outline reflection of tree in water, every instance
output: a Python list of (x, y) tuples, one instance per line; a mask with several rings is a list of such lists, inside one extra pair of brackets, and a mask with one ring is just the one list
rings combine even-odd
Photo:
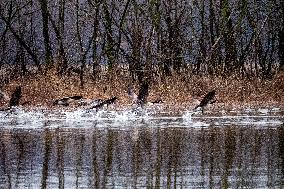
[(6, 148), (8, 148), (7, 139), (5, 142), (5, 131), (2, 136), (2, 134), (0, 134), (0, 166), (0, 173), (3, 173), (3, 176), (6, 177), (7, 177), (7, 181), (8, 183), (6, 184), (7, 188), (12, 188), (11, 177), (10, 171), (10, 167), (9, 158), (7, 158), (7, 153)]
[(224, 146), (223, 146), (225, 151), (224, 156), (224, 168), (222, 178), (222, 187), (225, 188), (229, 188), (230, 186), (228, 179), (229, 175), (230, 177), (232, 167), (233, 165), (236, 149), (236, 132), (234, 127), (226, 127), (225, 130), (225, 137), (224, 141), (225, 140)]
[(56, 164), (58, 172), (58, 177), (59, 181), (58, 186), (59, 189), (63, 189), (64, 187), (64, 154), (65, 142), (65, 138), (63, 134), (62, 130), (57, 128), (56, 131), (56, 138), (57, 156), (57, 164)]
[[(164, 141), (164, 145), (165, 144), (167, 144), (166, 149), (167, 151), (165, 154), (167, 163), (166, 167), (167, 171), (167, 188), (172, 188), (172, 186), (176, 187), (177, 185), (177, 179), (179, 167), (179, 163), (181, 160), (181, 156), (183, 152), (183, 148), (182, 148), (184, 140), (183, 141), (184, 138), (182, 134), (182, 130), (174, 129), (166, 129), (164, 135), (164, 139), (169, 141), (166, 143), (166, 141)], [(168, 156), (168, 160), (167, 158)]]
[(265, 159), (265, 163), (264, 165), (267, 171), (267, 181), (266, 183), (267, 187), (271, 188), (275, 187), (275, 184), (279, 182), (278, 179), (280, 179), (278, 175), (277, 177), (279, 167), (281, 164), (280, 160), (279, 162), (280, 156), (280, 154), (279, 154), (281, 150), (278, 145), (279, 143), (277, 135), (278, 134), (276, 129), (268, 129), (265, 136), (263, 132), (263, 137), (265, 141), (266, 148), (264, 149)]
[(208, 151), (204, 152), (209, 156), (208, 158), (209, 166), (209, 186), (210, 188), (214, 188), (214, 175), (217, 174), (217, 168), (221, 167), (219, 165), (215, 165), (219, 162), (217, 161), (220, 157), (219, 158), (220, 152), (220, 145), (218, 142), (218, 133), (220, 133), (220, 130), (221, 129), (212, 127), (212, 128), (209, 129), (207, 134), (209, 135), (208, 138)]
[(83, 163), (84, 149), (85, 137), (83, 133), (79, 133), (79, 134), (75, 136), (75, 149), (76, 165), (76, 188), (79, 188), (79, 184), (80, 186), (79, 180), (82, 176), (82, 169)]
[[(227, 126), (225, 127), (211, 127), (202, 129), (172, 128), (150, 128), (146, 127), (132, 128), (128, 130), (94, 128), (89, 130), (79, 129), (50, 129), (46, 128), (42, 131), (18, 131), (0, 132), (0, 187), (9, 188), (16, 186), (21, 187), (23, 180), (28, 179), (29, 183), (37, 188), (68, 188), (72, 187), (105, 188), (118, 186), (136, 188), (144, 187), (151, 188), (178, 188), (182, 187), (227, 188), (239, 188), (243, 187), (254, 188), (260, 186), (278, 187), (283, 184), (284, 160), (283, 150), (284, 144), (283, 138), (284, 132), (283, 127), (275, 129), (258, 129), (246, 127)], [(38, 180), (42, 183), (33, 183)], [(34, 178), (30, 179), (32, 173)], [(30, 162), (32, 168), (28, 166)]]
[(281, 128), (280, 126), (278, 133), (279, 141), (279, 148), (280, 164), (281, 164), (280, 168), (281, 172), (279, 173), (281, 173), (281, 177), (280, 179), (282, 180), (280, 184), (280, 185), (284, 186), (284, 123)]
[[(146, 184), (147, 188), (153, 188), (153, 179), (154, 161), (154, 154), (153, 150), (154, 140), (154, 133), (150, 130), (146, 128), (142, 128), (140, 131), (139, 139), (141, 142), (141, 148), (143, 148), (144, 156), (144, 163), (146, 170)], [(146, 163), (147, 162), (149, 163)]]
[(27, 137), (25, 135), (21, 135), (16, 133), (14, 136), (14, 143), (16, 144), (17, 156), (17, 166), (16, 164), (17, 170), (16, 182), (16, 186), (17, 188), (20, 181), (19, 180), (19, 176), (21, 172), (21, 171), (25, 169), (25, 157), (27, 154), (28, 147), (26, 147), (27, 143)]
[(92, 159), (93, 173), (93, 178), (95, 181), (94, 180), (95, 188), (98, 189), (100, 188), (100, 172), (98, 159), (97, 155), (98, 157), (98, 131), (96, 130), (93, 131), (92, 144), (93, 144), (92, 149), (93, 161)]
[[(180, 172), (182, 161), (183, 145), (186, 138), (183, 131), (181, 130), (169, 128), (165, 129), (158, 128), (153, 136), (152, 140), (154, 145), (150, 149), (148, 154), (153, 156), (154, 168), (151, 173), (147, 173), (149, 179), (149, 174), (154, 177), (154, 186), (152, 186), (152, 178), (147, 180), (147, 186), (151, 188), (159, 188), (165, 185), (169, 188), (172, 188), (177, 186), (181, 183), (177, 183), (178, 172)], [(151, 139), (148, 138), (146, 143), (143, 144), (150, 147), (150, 143)], [(152, 165), (152, 161), (146, 163), (150, 168)]]
[(111, 173), (113, 164), (113, 152), (115, 136), (114, 131), (110, 129), (107, 130), (106, 147), (104, 157), (104, 167), (103, 184), (104, 188), (105, 188), (108, 182), (108, 176), (110, 176), (110, 177), (112, 176), (108, 174)]
[(141, 172), (142, 165), (143, 161), (142, 156), (141, 142), (139, 135), (139, 130), (135, 132), (138, 132), (137, 137), (138, 137), (135, 141), (135, 137), (131, 142), (132, 150), (132, 162), (131, 160), (133, 173), (134, 180), (133, 185), (136, 186), (137, 184), (138, 177)]
[(46, 130), (45, 128), (43, 135), (44, 133), (43, 144), (44, 152), (43, 157), (44, 159), (42, 167), (42, 173), (41, 188), (43, 189), (47, 188), (47, 182), (49, 170), (50, 157), (51, 151), (52, 140), (52, 136), (51, 131), (47, 128)]
[(162, 157), (161, 148), (161, 138), (160, 134), (161, 136), (160, 128), (158, 128), (157, 131), (157, 136), (156, 147), (155, 151), (156, 150), (155, 167), (155, 188), (160, 188), (160, 184), (161, 170)]

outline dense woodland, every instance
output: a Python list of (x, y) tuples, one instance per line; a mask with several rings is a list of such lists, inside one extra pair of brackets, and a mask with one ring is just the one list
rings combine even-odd
[[(232, 75), (246, 78), (257, 77), (265, 79), (271, 78), (284, 67), (284, 0), (264, 0), (260, 1), (250, 0), (129, 0), (120, 1), (108, 0), (75, 0), (71, 1), (61, 0), (1, 0), (0, 5), (0, 55), (1, 85), (5, 84), (15, 77), (30, 75), (37, 73), (44, 74), (51, 69), (55, 70), (59, 77), (72, 73), (77, 75), (82, 87), (86, 79), (100, 80), (103, 75), (110, 79), (117, 73), (122, 73), (135, 82), (142, 82), (147, 78), (165, 78), (169, 76), (184, 74), (189, 75), (209, 75), (220, 76), (225, 78)], [(85, 77), (89, 74), (93, 77)]]

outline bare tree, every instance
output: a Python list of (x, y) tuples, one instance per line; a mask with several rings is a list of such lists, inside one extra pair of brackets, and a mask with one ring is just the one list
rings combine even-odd
[(279, 47), (278, 51), (280, 60), (280, 69), (284, 69), (284, 0), (282, 0), (280, 1), (281, 13), (282, 13), (281, 16), (281, 21), (280, 30), (278, 35), (279, 39)]
[(40, 4), (41, 11), (42, 17), (42, 32), (44, 40), (45, 52), (45, 63), (49, 66), (53, 64), (53, 59), (52, 54), (50, 41), (49, 36), (49, 22), (48, 5), (48, 1), (46, 0), (38, 0)]
[(94, 4), (90, 1), (89, 3), (92, 8), (94, 8), (95, 13), (93, 23), (93, 41), (92, 52), (93, 70), (93, 75), (95, 79), (99, 79), (99, 59), (97, 53), (98, 49), (98, 45), (99, 29), (100, 20), (99, 19), (100, 13), (100, 9), (102, 2), (102, 0), (95, 0)]
[(113, 8), (113, 6), (109, 6), (108, 2), (111, 4), (111, 2), (104, 1), (102, 7), (103, 5), (104, 19), (104, 24), (106, 35), (105, 44), (106, 42), (105, 48), (105, 52), (108, 62), (108, 68), (111, 74), (111, 72), (112, 72), (115, 60), (114, 61), (115, 51), (115, 43), (113, 35), (112, 27), (113, 25), (112, 16), (112, 12), (113, 11), (109, 10)]
[[(67, 59), (65, 50), (64, 45), (65, 24), (65, 11), (66, 1), (64, 0), (59, 0), (59, 14), (58, 18), (59, 22), (58, 24), (58, 28), (56, 28), (56, 26), (54, 23), (54, 21), (51, 22), (54, 24), (52, 24), (56, 34), (59, 45), (59, 60), (58, 73), (62, 75), (66, 70), (68, 66), (68, 61)], [(51, 18), (51, 17), (52, 16), (48, 17)]]
[(22, 38), (17, 30), (13, 27), (12, 23), (15, 18), (15, 16), (20, 9), (16, 7), (13, 3), (13, 1), (10, 1), (9, 6), (7, 12), (8, 16), (6, 16), (4, 15), (4, 11), (2, 6), (0, 6), (0, 10), (3, 10), (1, 11), (0, 12), (0, 19), (5, 23), (6, 27), (12, 34), (16, 40), (19, 44), (19, 45), (23, 47), (31, 57), (33, 61), (34, 61), (36, 65), (40, 65), (40, 61), (38, 57), (27, 42), (26, 42), (24, 38)]
[(256, 75), (263, 78), (270, 77), (276, 72), (277, 62), (283, 68), (284, 57), (283, 0), (264, 1), (263, 3), (253, 0), (225, 1), (209, 0), (195, 0), (191, 1), (181, 0), (152, 0), (146, 1), (128, 0), (124, 1), (102, 0), (73, 1), (59, 0), (54, 1), (40, 0), (26, 0), (21, 1), (0, 1), (0, 46), (0, 67), (16, 62), (15, 73), (26, 73), (28, 66), (33, 62), (39, 69), (44, 62), (48, 66), (56, 64), (59, 75), (67, 73), (68, 67), (78, 63), (76, 71), (83, 87), (87, 73), (91, 73), (95, 81), (100, 79), (102, 64), (106, 65), (108, 71), (108, 78), (114, 79), (113, 75), (120, 75), (122, 68), (132, 78), (132, 82), (141, 82), (152, 77), (153, 72), (162, 79), (182, 72), (189, 75), (194, 74), (224, 75), (239, 74), (243, 76)]
[(228, 0), (225, 0), (220, 2), (221, 12), (222, 10), (223, 28), (224, 35), (225, 53), (225, 70), (224, 70), (226, 74), (229, 74), (233, 72), (237, 66), (237, 53), (235, 40), (233, 26), (233, 22), (231, 14), (231, 10), (230, 5)]

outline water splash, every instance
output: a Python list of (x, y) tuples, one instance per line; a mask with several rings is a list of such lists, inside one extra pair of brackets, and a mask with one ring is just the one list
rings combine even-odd
[[(193, 114), (194, 115), (196, 115), (200, 113), (198, 112), (192, 111), (188, 111), (186, 112), (182, 115), (183, 123), (185, 126), (195, 128), (203, 128), (211, 126), (209, 125), (211, 124), (201, 121), (197, 120), (193, 121)], [(194, 117), (194, 118), (199, 119), (202, 117)]]
[(261, 108), (263, 109), (258, 109), (258, 112), (262, 114), (267, 115), (269, 113), (269, 109), (265, 108), (266, 109)]
[(115, 112), (115, 121), (120, 122), (125, 122), (131, 120), (135, 118), (135, 113), (134, 113), (131, 111), (124, 111), (120, 112)]
[(189, 111), (185, 112), (182, 116), (182, 117), (185, 122), (192, 123), (192, 115), (195, 113), (191, 111)]
[(115, 112), (114, 111), (115, 116), (114, 120), (118, 122), (123, 122), (139, 120), (147, 120), (151, 119), (151, 118), (148, 111), (139, 107), (140, 108), (131, 109)]
[(45, 119), (43, 112), (39, 111), (34, 111), (36, 110), (30, 111), (26, 111), (24, 110), (20, 107), (13, 107), (12, 109), (7, 112), (4, 113), (6, 114), (1, 115), (1, 122), (4, 126), (7, 125), (11, 125), (19, 127), (24, 127), (28, 126), (30, 128), (42, 127)]
[(84, 117), (85, 113), (85, 112), (80, 109), (73, 111), (66, 111), (64, 112), (65, 116), (65, 119), (68, 120), (80, 121), (84, 120), (85, 116)]
[(116, 127), (118, 126), (128, 128), (128, 127), (149, 126), (153, 125), (161, 127), (194, 127), (194, 128), (223, 125), (230, 125), (234, 124), (242, 126), (252, 125), (255, 126), (261, 126), (265, 125), (278, 126), (284, 123), (283, 122), (282, 109), (263, 109), (265, 108), (257, 109), (246, 109), (237, 113), (231, 113), (230, 111), (206, 112), (206, 114), (201, 114), (195, 111), (186, 111), (180, 114), (172, 114), (168, 112), (155, 111), (153, 108), (127, 107), (123, 110), (113, 110), (111, 111), (102, 109), (98, 111), (93, 110), (77, 109), (78, 110), (62, 109), (52, 110), (44, 108), (40, 108), (29, 110), (19, 107), (4, 112), (0, 112), (0, 127), (40, 128), (47, 127), (92, 127), (98, 125), (102, 127)]

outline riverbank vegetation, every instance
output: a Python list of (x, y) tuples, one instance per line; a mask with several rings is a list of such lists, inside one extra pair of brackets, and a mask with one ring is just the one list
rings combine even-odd
[(209, 90), (216, 89), (218, 102), (225, 103), (274, 102), (283, 104), (284, 73), (284, 0), (263, 1), (259, 2), (248, 0), (229, 1), (203, 0), (184, 1), (180, 0), (173, 1), (169, 0), (129, 1), (96, 0), (92, 1), (78, 0), (71, 1), (59, 0), (50, 1), (44, 0), (28, 0), (26, 1), (0, 1), (0, 8), (0, 82), (2, 90), (10, 94), (17, 85), (22, 85), (23, 101), (29, 101), (33, 104), (49, 104), (52, 99), (79, 94), (87, 98), (107, 98), (111, 96), (117, 96), (122, 103), (130, 102), (126, 93), (128, 86), (133, 86), (137, 93), (142, 82), (150, 82), (150, 98), (162, 98), (165, 102), (178, 104), (191, 102), (195, 98), (203, 97)]
[[(178, 105), (194, 103), (195, 100), (199, 100), (209, 91), (213, 89), (217, 91), (216, 102), (229, 105), (242, 104), (257, 104), (261, 105), (270, 104), (282, 104), (284, 100), (283, 95), (284, 93), (283, 88), (284, 78), (283, 74), (278, 76), (270, 80), (265, 80), (257, 78), (248, 79), (232, 77), (225, 79), (221, 77), (197, 76), (199, 75), (190, 76), (186, 74), (177, 76), (170, 76), (164, 79), (154, 77), (149, 90), (149, 101), (153, 101), (157, 99), (162, 99), (164, 103)], [(4, 88), (7, 93), (11, 95), (16, 86), (22, 86), (22, 102), (29, 102), (33, 105), (52, 105), (54, 100), (64, 97), (76, 95), (81, 95), (87, 99), (106, 99), (117, 95), (120, 104), (128, 104), (132, 102), (128, 96), (127, 91), (129, 84), (129, 77), (122, 72), (120, 75), (116, 75), (117, 80), (110, 82), (106, 75), (101, 77), (100, 81), (94, 81), (89, 74), (83, 89), (80, 85), (80, 79), (76, 74), (67, 76), (58, 76), (49, 72), (45, 75), (39, 74), (28, 76), (18, 78), (9, 82)], [(139, 87), (139, 82), (133, 83), (134, 88), (134, 92), (138, 93)]]

